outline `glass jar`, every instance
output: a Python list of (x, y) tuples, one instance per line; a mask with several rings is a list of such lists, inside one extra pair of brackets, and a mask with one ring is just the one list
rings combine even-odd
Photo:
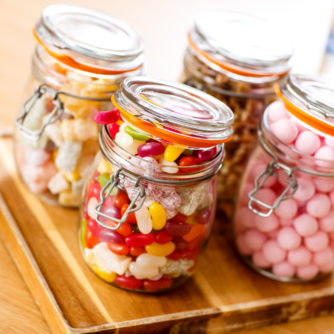
[(106, 282), (125, 289), (146, 292), (155, 292), (173, 288), (181, 284), (193, 274), (201, 249), (208, 239), (214, 220), (216, 204), (216, 175), (221, 165), (224, 153), (223, 143), (231, 138), (232, 132), (233, 113), (227, 106), (209, 95), (188, 86), (139, 77), (125, 79), (113, 97), (113, 103), (119, 109), (121, 116), (119, 120), (103, 127), (100, 133), (100, 153), (95, 161), (92, 173), (86, 186), (80, 217), (80, 242), (84, 258), (92, 270)]
[(234, 200), (242, 174), (257, 137), (257, 128), (264, 110), (268, 104), (275, 100), (274, 85), (284, 81), (290, 69), (290, 60), (292, 53), (285, 36), (273, 24), (261, 19), (239, 13), (214, 11), (216, 12), (203, 12), (196, 19), (195, 24), (188, 35), (188, 45), (184, 58), (184, 70), (181, 81), (187, 84), (202, 90), (216, 97), (228, 105), (234, 113), (234, 135), (232, 139), (225, 147), (225, 160), (218, 179), (218, 199), (224, 202), (230, 202)]
[(16, 121), (17, 126), (16, 137), (16, 157), (18, 169), (22, 178), (30, 190), (40, 196), (43, 200), (56, 204), (73, 207), (79, 206), (84, 180), (98, 150), (98, 127), (93, 118), (97, 111), (109, 110), (113, 108), (110, 98), (123, 78), (143, 72), (143, 41), (126, 23), (104, 14), (80, 7), (65, 5), (53, 5), (45, 8), (40, 19), (34, 29), (34, 34), (38, 42), (32, 60), (32, 74), (27, 89), (26, 96), (30, 96), (23, 104), (22, 112)]
[(290, 282), (301, 282), (317, 280), (332, 272), (334, 265), (334, 125), (333, 120), (334, 112), (333, 105), (334, 87), (330, 88), (329, 84), (319, 79), (300, 75), (291, 75), (285, 85), (276, 90), (282, 101), (276, 101), (266, 109), (259, 131), (259, 144), (252, 154), (243, 177), (235, 212), (233, 224), (237, 249), (245, 261), (258, 272), (275, 279)]

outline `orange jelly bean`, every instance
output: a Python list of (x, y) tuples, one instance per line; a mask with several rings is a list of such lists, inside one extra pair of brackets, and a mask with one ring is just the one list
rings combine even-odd
[(116, 243), (108, 242), (108, 246), (109, 250), (118, 255), (127, 255), (129, 252), (130, 251), (128, 246), (125, 244), (120, 244)]
[(191, 227), (190, 231), (186, 234), (181, 237), (186, 241), (189, 242), (198, 237), (205, 234), (205, 226), (201, 224), (194, 224), (196, 225), (191, 225)]
[(85, 238), (85, 243), (87, 247), (88, 248), (92, 249), (99, 241), (91, 231), (87, 229), (86, 231)]
[[(126, 222), (127, 222), (131, 224), (136, 224), (137, 222), (136, 217), (134, 212), (130, 212), (128, 216)], [(126, 203), (122, 205), (121, 212), (121, 216), (123, 216), (127, 209), (128, 209), (129, 205), (130, 204)]]

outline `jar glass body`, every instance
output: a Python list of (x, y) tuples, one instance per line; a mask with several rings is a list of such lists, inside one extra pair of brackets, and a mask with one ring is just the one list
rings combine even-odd
[[(77, 70), (59, 62), (38, 45), (33, 56), (32, 65), (32, 74), (29, 80), (25, 94), (24, 109), (30, 111), (21, 123), (27, 130), (38, 131), (48, 119), (54, 110), (56, 103), (60, 103), (62, 111), (56, 113), (51, 122), (45, 128), (38, 137), (27, 136), (17, 128), (16, 137), (15, 154), (19, 173), (30, 190), (38, 195), (44, 200), (51, 203), (71, 207), (77, 207), (80, 203), (83, 181), (88, 174), (91, 164), (98, 149), (98, 128), (93, 119), (97, 111), (113, 109), (110, 98), (123, 78), (131, 74), (140, 73), (141, 68), (134, 72), (111, 75), (101, 75)], [(40, 85), (46, 85), (34, 101), (27, 101)]]
[[(106, 282), (118, 287), (133, 291), (148, 292), (155, 292), (172, 289), (180, 285), (192, 275), (196, 267), (198, 257), (207, 241), (214, 221), (216, 205), (216, 192), (217, 175), (212, 175), (202, 180), (195, 180), (184, 184), (170, 175), (161, 178), (155, 174), (157, 167), (152, 161), (132, 156), (124, 165), (112, 163), (119, 158), (115, 151), (107, 156), (98, 153), (90, 176), (85, 187), (82, 206), (80, 212), (80, 243), (83, 255), (85, 260), (94, 273)], [(107, 228), (117, 226), (117, 222), (100, 217), (98, 222), (95, 209), (101, 199), (101, 191), (112, 175), (122, 167), (120, 182), (112, 189), (100, 211), (118, 218), (122, 216), (135, 196), (138, 177), (142, 177), (140, 183), (143, 187), (145, 195), (141, 208), (128, 216), (126, 221), (116, 231)], [(118, 145), (112, 141), (112, 146), (117, 149)], [(135, 204), (139, 205), (140, 199)]]
[(262, 116), (263, 112), (268, 105), (277, 98), (273, 90), (274, 85), (282, 83), (286, 77), (275, 76), (269, 77), (254, 77), (237, 74), (226, 70), (213, 63), (199, 55), (188, 46), (185, 54), (184, 61), (184, 70), (180, 80), (184, 83), (202, 90), (212, 95), (228, 105), (234, 113), (234, 134), (232, 140), (225, 145), (225, 150), (226, 154), (223, 167), (219, 173), (218, 180), (218, 198), (222, 203), (226, 201), (234, 201), (239, 183), (250, 154), (254, 147), (257, 139), (257, 128)]
[[(321, 150), (330, 150), (328, 144), (332, 145), (333, 140), (320, 136), (309, 127), (283, 112), (272, 123), (269, 119), (267, 111), (277, 111), (277, 101), (274, 108), (269, 107), (265, 113), (259, 132), (259, 143), (253, 152), (243, 175), (235, 210), (233, 221), (234, 236), (237, 250), (247, 264), (257, 271), (267, 276), (278, 280), (290, 282), (307, 282), (317, 280), (331, 273), (334, 267), (334, 161), (317, 159)], [(285, 127), (282, 131), (276, 132), (279, 124), (274, 122), (281, 122), (281, 116)], [(295, 133), (290, 139), (286, 134), (290, 132), (289, 127), (292, 123)], [(307, 140), (306, 135), (314, 138), (312, 142)], [(270, 205), (265, 208), (264, 203)], [(272, 213), (268, 214), (272, 207)]]

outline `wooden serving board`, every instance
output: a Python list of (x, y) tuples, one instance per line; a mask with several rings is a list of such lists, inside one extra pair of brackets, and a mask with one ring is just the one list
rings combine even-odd
[(41, 310), (54, 333), (208, 333), (212, 334), (227, 332), (235, 329), (256, 327), (310, 317), (320, 314), (329, 314), (334, 308), (334, 281), (332, 277), (313, 284), (291, 284), (277, 282), (261, 276), (244, 265), (235, 254), (224, 233), (227, 224), (217, 218), (214, 234), (200, 260), (196, 274), (181, 287), (173, 291), (158, 295), (150, 295), (127, 292), (104, 283), (92, 273), (83, 260), (79, 249), (77, 211), (64, 209), (45, 204), (29, 192), (17, 175), (12, 155), (12, 144), (10, 139), (0, 139), (0, 190), (2, 194), (0, 198), (0, 231), (15, 261)]

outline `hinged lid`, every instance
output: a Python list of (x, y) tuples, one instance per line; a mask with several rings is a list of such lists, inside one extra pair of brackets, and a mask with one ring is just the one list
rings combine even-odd
[(233, 114), (231, 110), (223, 103), (217, 99), (205, 93), (191, 87), (181, 84), (168, 82), (142, 77), (132, 77), (124, 80), (119, 88), (113, 96), (113, 101), (116, 107), (119, 108), (123, 118), (137, 128), (146, 132), (156, 137), (175, 144), (193, 147), (211, 147), (229, 140), (232, 134)]
[(195, 24), (189, 35), (189, 42), (191, 47), (205, 58), (223, 68), (241, 75), (262, 77), (265, 76), (280, 76), (285, 74), (290, 69), (290, 65), (289, 61), (292, 55), (292, 48), (280, 29), (268, 21), (244, 14), (234, 12), (222, 11), (217, 11), (213, 12), (202, 12), (196, 19)]
[(69, 5), (52, 5), (45, 8), (43, 12), (40, 20), (37, 24), (34, 31), (36, 38), (49, 53), (60, 61), (70, 66), (94, 72), (103, 70), (106, 71), (127, 71), (136, 69), (143, 64), (143, 55), (144, 45), (143, 41), (137, 33), (125, 22), (102, 13), (81, 7)]

